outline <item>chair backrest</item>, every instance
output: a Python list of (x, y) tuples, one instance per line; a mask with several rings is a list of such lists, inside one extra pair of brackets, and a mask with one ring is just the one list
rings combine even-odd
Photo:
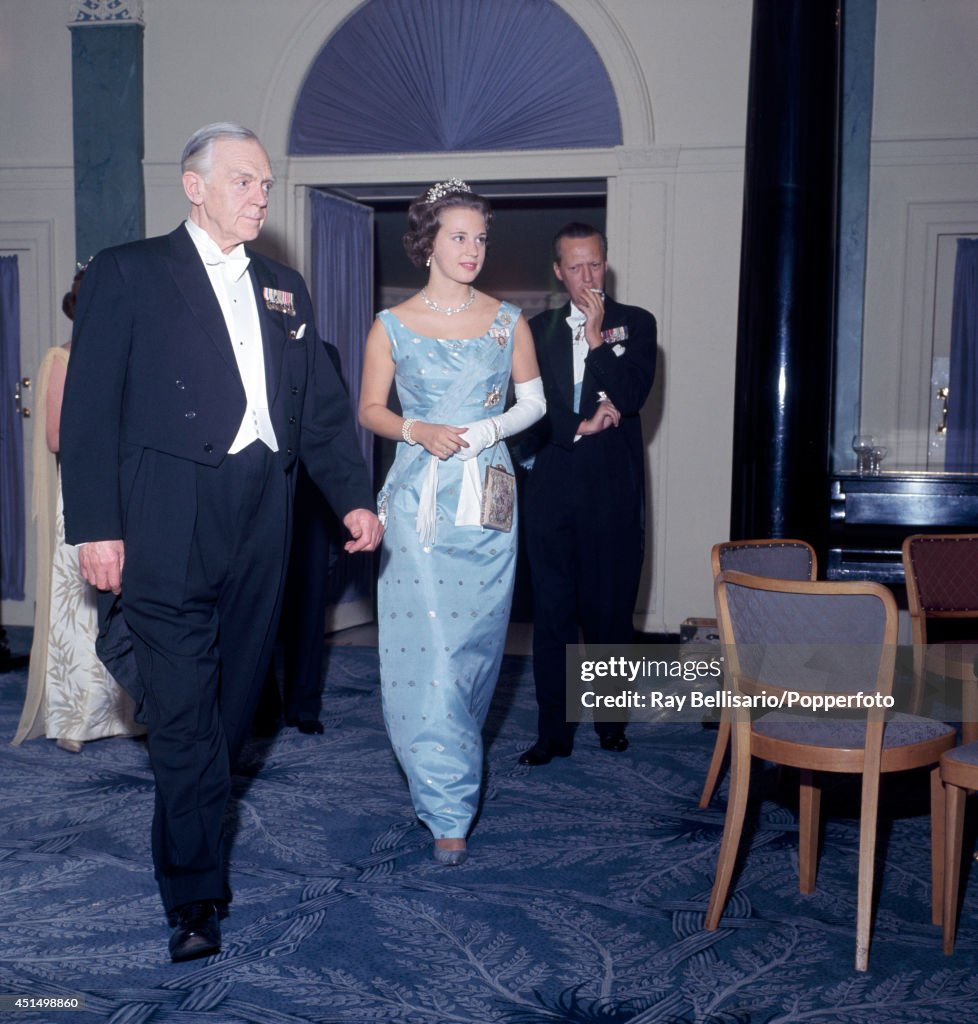
[(833, 693), (878, 692), (891, 693), (899, 614), (891, 591), (881, 585), (863, 581), (827, 582), (776, 579), (735, 572), (723, 572), (716, 578), (715, 593), (721, 640), (730, 671), (770, 688)]
[(758, 539), (724, 542), (713, 546), (711, 557), (714, 578), (722, 572), (735, 571), (779, 579), (796, 580), (815, 580), (817, 576), (817, 559), (813, 547), (805, 541), (793, 539)]
[(978, 533), (965, 534), (919, 534), (908, 536), (902, 545), (902, 557), (905, 573), (909, 610), (912, 617), (978, 617)]

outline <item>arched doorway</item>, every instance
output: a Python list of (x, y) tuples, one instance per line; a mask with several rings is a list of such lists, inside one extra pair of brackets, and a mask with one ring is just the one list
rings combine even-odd
[[(601, 0), (534, 0), (457, 4), (453, 8), (532, 11), (558, 17), (601, 72), (603, 96), (617, 109), (618, 143), (599, 133), (570, 147), (565, 135), (556, 150), (523, 134), (518, 148), (389, 151), (339, 152), (350, 145), (332, 146), (333, 152), (302, 155), (291, 150), (294, 120), (281, 117), (284, 110), (299, 110), (298, 96), (313, 95), (313, 69), (322, 56), (330, 65), (329, 92), (357, 91), (374, 71), (369, 58), (354, 62), (339, 44), (357, 28), (358, 17), (416, 8), (437, 9), (440, 4), (393, 3), (389, 0), (338, 0), (317, 6), (297, 32), (269, 91), (259, 127), (277, 166), (286, 168), (281, 180), (287, 195), (284, 230), (290, 260), (312, 273), (308, 241), (309, 191), (323, 187), (374, 202), (391, 199), (390, 190), (400, 193), (400, 202), (435, 181), (458, 175), (493, 197), (498, 210), (510, 203), (521, 204), (557, 183), (562, 202), (576, 182), (588, 182), (587, 193), (596, 188), (611, 244), (617, 297), (662, 310), (671, 222), (668, 177), (675, 169), (679, 150), (655, 150), (651, 101), (637, 55)], [(663, 548), (653, 538), (654, 504), (653, 500), (645, 583), (637, 614), (645, 629), (656, 612), (659, 568), (652, 561)], [(536, 254), (525, 247), (521, 259), (549, 276), (549, 258), (544, 244)], [(651, 489), (658, 474), (660, 452), (650, 447), (648, 468)], [(534, 75), (529, 81), (550, 85), (548, 76)], [(521, 35), (534, 38), (542, 51), (539, 34), (525, 30)], [(485, 46), (485, 52), (498, 54), (498, 47)], [(486, 146), (497, 146), (505, 140), (497, 138)], [(345, 73), (345, 85), (334, 76)]]

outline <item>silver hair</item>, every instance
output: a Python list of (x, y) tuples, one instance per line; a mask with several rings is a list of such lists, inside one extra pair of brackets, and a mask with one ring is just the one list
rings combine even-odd
[(193, 133), (186, 143), (181, 158), (181, 173), (191, 171), (204, 175), (208, 173), (211, 167), (213, 145), (215, 141), (227, 138), (231, 139), (260, 141), (253, 131), (239, 124), (232, 122), (216, 122), (202, 127)]

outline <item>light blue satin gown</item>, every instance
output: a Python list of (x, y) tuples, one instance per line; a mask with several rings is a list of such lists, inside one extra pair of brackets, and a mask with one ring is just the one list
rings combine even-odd
[[(378, 587), (379, 649), (384, 719), (393, 748), (407, 779), (416, 812), (436, 838), (465, 837), (479, 806), (483, 754), (481, 731), (498, 677), (511, 604), (516, 554), (516, 520), (510, 533), (455, 523), (463, 488), (463, 462), (455, 457), (441, 462), (418, 446), (401, 443), (380, 497), (380, 511), (386, 522)], [(405, 418), (460, 425), (502, 412), (512, 369), (513, 333), (520, 310), (502, 302), (491, 328), (480, 338), (458, 341), (417, 336), (387, 310), (377, 314), (390, 340), (398, 396)], [(419, 537), (417, 517), (427, 475), (437, 472), (434, 533)], [(486, 464), (500, 464), (513, 471), (507, 448), (501, 443), (480, 453), (469, 472), (484, 480)]]

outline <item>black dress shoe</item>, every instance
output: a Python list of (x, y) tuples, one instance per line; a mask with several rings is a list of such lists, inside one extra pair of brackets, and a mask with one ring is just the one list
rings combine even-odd
[(299, 732), (308, 735), (318, 735), (324, 733), (324, 727), (322, 722), (317, 719), (300, 719), (295, 724)]
[(627, 750), (629, 746), (629, 742), (625, 735), (622, 733), (620, 734), (605, 735), (600, 737), (600, 745), (603, 750), (615, 752), (623, 752)]
[(210, 955), (219, 952), (221, 947), (220, 928), (217, 909), (213, 903), (208, 901), (196, 901), (177, 908), (176, 913), (177, 924), (172, 933), (169, 942), (169, 952), (172, 962), (180, 962)]
[(532, 747), (522, 753), (519, 758), (518, 763), (522, 765), (537, 766), (547, 764), (555, 757), (569, 757), (572, 752), (572, 743), (560, 743), (548, 740), (539, 740)]

